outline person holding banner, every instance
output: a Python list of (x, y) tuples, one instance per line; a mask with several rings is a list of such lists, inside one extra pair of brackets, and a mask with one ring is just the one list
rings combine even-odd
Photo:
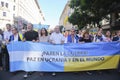
[(16, 27), (13, 27), (12, 30), (12, 34), (14, 34), (10, 36), (9, 42), (13, 41), (13, 42), (17, 41), (21, 41), (20, 34), (19, 36), (18, 31)]
[(120, 30), (118, 31), (117, 32), (117, 36), (113, 37), (113, 41), (120, 41)]
[(11, 32), (12, 27), (11, 24), (7, 23), (9, 24), (6, 24), (6, 30), (8, 31), (4, 31), (3, 34), (3, 39), (2, 43), (3, 43), (2, 47), (1, 51), (2, 49), (2, 62), (3, 70), (8, 71), (9, 71), (9, 55), (7, 51), (6, 44), (9, 43), (10, 36), (12, 35), (12, 30)]
[(33, 28), (33, 24), (29, 23), (27, 25), (27, 32), (25, 32), (24, 36), (24, 40), (22, 41), (34, 41), (32, 42), (38, 41), (38, 32), (34, 31)]
[[(65, 40), (65, 38), (61, 32), (60, 34), (60, 26), (58, 24), (55, 28), (53, 33), (51, 34), (50, 39), (50, 43), (55, 44), (64, 44)], [(55, 74), (57, 73), (52, 73), (53, 76), (57, 75)]]
[(55, 28), (53, 33), (51, 34), (50, 39), (50, 43), (55, 44), (64, 44), (65, 40), (65, 38), (61, 32), (60, 34), (60, 29), (58, 25), (55, 27)]
[(78, 43), (79, 39), (80, 38), (76, 35), (75, 31), (76, 30), (72, 28), (71, 30), (71, 34), (69, 35), (68, 35), (67, 39), (67, 43)]
[(112, 38), (111, 33), (110, 31), (107, 31), (105, 36), (106, 38), (105, 37), (105, 42), (112, 42)]
[[(7, 38), (5, 41), (5, 45), (3, 42), (4, 46), (2, 50), (3, 56), (4, 61), (3, 59), (3, 62), (4, 70), (9, 70), (9, 55), (6, 48), (6, 44), (9, 44), (7, 43), (12, 42), (21, 41), (20, 35), (18, 33), (18, 29), (15, 27), (11, 28), (13, 29), (9, 29), (13, 32), (11, 33), (12, 35), (11, 34), (9, 38), (7, 35), (6, 39)], [(9, 31), (9, 33), (10, 33), (10, 32)]]
[(85, 32), (83, 35), (82, 39), (78, 40), (81, 42), (88, 43), (88, 42), (92, 42), (92, 41), (88, 32)]
[[(91, 37), (89, 34), (90, 33), (86, 31), (85, 33), (84, 31), (83, 37), (80, 39), (79, 40), (80, 43), (88, 43), (92, 42)], [(86, 72), (88, 75), (92, 75), (92, 71), (88, 71)]]
[(102, 33), (101, 31), (98, 31), (96, 36), (94, 36), (93, 42), (104, 42), (105, 41), (105, 37)]
[(44, 28), (42, 28), (39, 33), (39, 42), (49, 42), (49, 38), (47, 30)]
[[(38, 32), (34, 31), (33, 28), (33, 24), (29, 23), (27, 25), (27, 31), (25, 32), (23, 41), (29, 41), (38, 42), (39, 41), (38, 38)], [(31, 74), (31, 72), (28, 72), (22, 77), (26, 78), (29, 77), (27, 76)]]
[[(117, 36), (113, 37), (113, 41), (119, 41), (120, 43), (120, 30), (118, 31), (117, 32)], [(120, 74), (120, 62), (119, 60), (118, 71)]]

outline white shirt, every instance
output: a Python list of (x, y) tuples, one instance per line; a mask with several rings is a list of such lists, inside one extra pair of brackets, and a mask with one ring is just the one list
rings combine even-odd
[(103, 34), (102, 37), (104, 41), (106, 38)]
[(42, 42), (48, 42), (49, 40), (49, 36), (39, 36), (39, 41)]
[(65, 41), (65, 36), (64, 38), (63, 34), (54, 32), (54, 33), (51, 34), (50, 39), (53, 43), (57, 44), (61, 44), (61, 41)]
[(78, 34), (77, 35), (78, 37), (82, 37), (82, 35)]
[(67, 43), (67, 37), (65, 37), (65, 42), (63, 43)]
[(12, 32), (10, 31), (6, 31), (2, 34), (4, 35), (4, 40), (9, 40), (11, 35), (12, 35)]
[(71, 43), (77, 43), (77, 42), (74, 36), (74, 41)]
[[(96, 39), (96, 35), (94, 35), (93, 43), (94, 42), (102, 42), (98, 39)], [(106, 38), (103, 34), (102, 37), (104, 42), (106, 39)]]
[(18, 34), (16, 35), (14, 35), (14, 42), (17, 41), (18, 41)]

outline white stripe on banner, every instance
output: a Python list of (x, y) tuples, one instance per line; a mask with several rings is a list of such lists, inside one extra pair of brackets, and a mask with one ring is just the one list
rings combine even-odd
[(28, 59), (32, 59), (33, 60), (43, 58), (62, 58), (65, 56), (63, 55), (59, 56), (61, 55), (57, 55), (53, 54), (53, 55), (46, 53), (38, 51), (11, 51), (9, 52), (10, 54), (10, 62), (17, 61), (21, 61), (28, 62)]

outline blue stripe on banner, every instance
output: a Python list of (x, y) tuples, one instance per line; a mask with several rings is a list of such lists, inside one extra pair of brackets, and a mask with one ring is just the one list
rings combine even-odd
[(102, 56), (100, 55), (105, 56), (110, 56), (120, 54), (120, 43), (118, 42), (111, 42), (107, 43), (109, 42), (92, 43), (76, 44), (70, 44), (58, 45), (54, 45), (47, 43), (41, 43), (25, 42), (16, 42), (14, 43), (10, 43), (7, 47), (9, 52), (10, 51), (30, 51), (28, 52), (33, 51), (38, 51), (43, 52), (41, 51), (46, 51), (51, 52), (49, 51), (58, 52), (64, 52), (64, 56), (67, 57), (76, 56), (80, 57), (78, 56)]
[[(63, 72), (64, 70), (64, 63), (60, 62), (25, 62), (21, 61), (17, 61), (15, 62), (11, 62), (10, 65), (10, 69), (11, 67), (10, 71), (12, 72), (20, 70), (27, 71), (27, 72), (32, 71), (41, 71), (54, 72)], [(18, 65), (19, 65), (19, 66), (18, 67)], [(34, 65), (34, 66), (33, 67), (33, 65)]]
[[(10, 43), (7, 47), (10, 57), (10, 68), (11, 72), (18, 71), (16, 70), (33, 71), (39, 71), (56, 72), (63, 72), (64, 70), (64, 66), (65, 58), (70, 57), (75, 58), (73, 57), (90, 56), (107, 56), (118, 55), (116, 54), (120, 53), (120, 43), (118, 42), (112, 42), (106, 43), (108, 42), (93, 43), (75, 44), (70, 44), (58, 45), (54, 45), (47, 43), (42, 43), (24, 42), (17, 42), (13, 43)], [(74, 64), (73, 66), (75, 66)]]
[[(109, 56), (116, 55), (120, 54), (120, 43), (118, 42), (101, 42), (99, 43), (91, 43), (77, 44), (65, 44), (64, 48), (65, 52), (66, 52), (70, 53), (71, 51), (71, 54), (73, 53), (72, 52), (76, 52), (76, 56)], [(69, 55), (70, 56), (72, 57), (74, 55)]]
[(59, 52), (63, 51), (63, 46), (65, 45), (52, 45), (49, 43), (45, 43), (31, 42), (14, 42), (12, 43), (11, 43), (7, 45), (8, 51), (61, 51)]

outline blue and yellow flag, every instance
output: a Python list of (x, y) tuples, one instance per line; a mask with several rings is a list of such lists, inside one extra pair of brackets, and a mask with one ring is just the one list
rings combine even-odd
[(120, 43), (118, 42), (107, 42), (93, 43), (75, 44), (54, 45), (53, 45), (49, 43), (42, 43), (24, 42), (15, 42), (7, 45), (8, 53), (9, 51), (10, 61), (10, 71), (12, 72), (21, 70), (28, 71), (36, 71), (55, 72), (61, 72), (80, 71), (97, 70), (108, 69), (116, 69), (118, 65), (120, 58)]

